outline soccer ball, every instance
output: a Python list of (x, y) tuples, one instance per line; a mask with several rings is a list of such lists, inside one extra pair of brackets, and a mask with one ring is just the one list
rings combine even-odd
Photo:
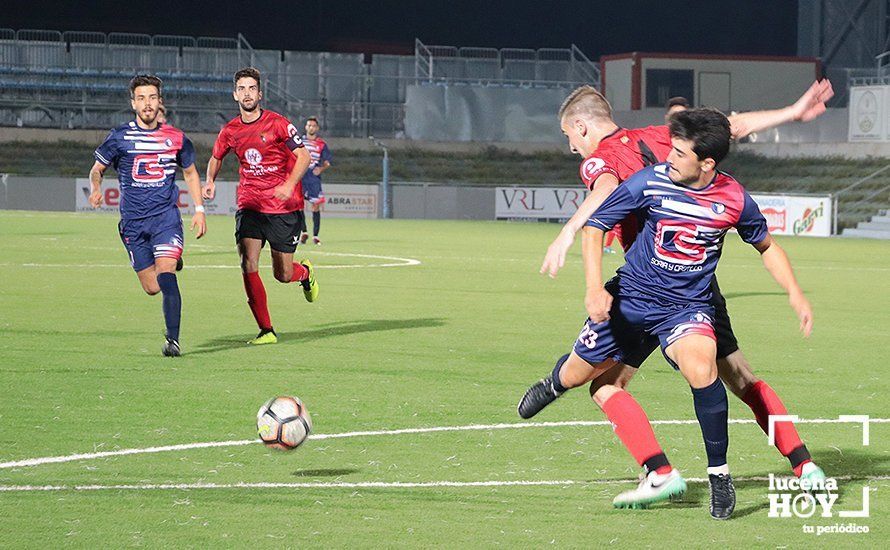
[(279, 396), (264, 403), (257, 413), (257, 432), (260, 439), (267, 447), (283, 450), (291, 450), (296, 448), (305, 441), (312, 429), (311, 418), (307, 409), (299, 398), (290, 396)]

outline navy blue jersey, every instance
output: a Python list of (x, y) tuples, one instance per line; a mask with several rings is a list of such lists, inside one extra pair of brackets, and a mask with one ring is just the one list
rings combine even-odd
[(767, 224), (757, 205), (741, 185), (732, 176), (718, 171), (710, 185), (701, 189), (692, 189), (672, 181), (668, 175), (668, 164), (662, 163), (640, 170), (620, 185), (593, 214), (586, 224), (607, 231), (633, 212), (643, 225), (639, 236), (626, 254), (626, 264), (617, 270), (620, 277), (619, 293), (626, 295), (647, 295), (659, 301), (672, 304), (707, 303), (711, 296), (711, 281), (717, 266), (726, 232), (734, 226), (744, 241), (753, 244), (763, 241), (768, 235)]
[(177, 206), (179, 190), (175, 183), (176, 164), (186, 169), (195, 163), (195, 151), (192, 143), (180, 129), (167, 125), (160, 125), (154, 130), (141, 129), (135, 120), (113, 129), (94, 153), (96, 160), (106, 166), (113, 165), (118, 174), (121, 195), (120, 210), (122, 219), (139, 219), (156, 215)]
[(322, 167), (325, 161), (332, 162), (333, 158), (331, 151), (326, 142), (321, 137), (311, 138), (304, 135), (302, 140), (310, 155), (310, 164), (303, 178), (304, 186), (308, 180), (310, 184), (316, 184), (320, 186), (321, 181), (321, 177), (313, 174), (313, 169), (317, 167)]

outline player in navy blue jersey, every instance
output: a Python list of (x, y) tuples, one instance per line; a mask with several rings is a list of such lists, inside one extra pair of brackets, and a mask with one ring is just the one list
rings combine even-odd
[[(304, 144), (310, 155), (311, 162), (307, 171), (302, 178), (302, 182), (304, 197), (309, 204), (312, 212), (313, 222), (313, 244), (321, 245), (319, 234), (322, 208), (326, 201), (322, 188), (321, 175), (330, 168), (333, 157), (327, 142), (318, 135), (319, 127), (318, 119), (313, 116), (308, 118), (305, 127), (306, 134), (302, 138)], [(309, 239), (305, 216), (302, 221), (300, 242), (304, 243)]]
[(102, 177), (108, 166), (113, 166), (118, 175), (121, 196), (119, 234), (143, 289), (149, 295), (163, 294), (163, 310), (167, 332), (162, 354), (172, 357), (181, 355), (179, 340), (181, 312), (181, 297), (175, 272), (180, 268), (184, 241), (181, 215), (178, 206), (180, 193), (175, 181), (176, 166), (181, 166), (195, 210), (191, 226), (198, 239), (206, 233), (206, 223), (199, 175), (195, 167), (195, 153), (193, 145), (181, 130), (158, 122), (161, 104), (161, 79), (150, 75), (139, 75), (132, 79), (129, 86), (132, 108), (136, 115), (135, 119), (112, 130), (94, 153), (95, 161), (90, 173), (91, 193), (89, 201), (97, 209), (104, 199), (101, 190)]
[[(768, 233), (766, 222), (753, 200), (734, 178), (715, 169), (729, 150), (730, 128), (725, 115), (711, 109), (696, 109), (675, 114), (670, 123), (671, 145), (668, 162), (645, 168), (617, 187), (587, 222), (582, 240), (587, 286), (585, 304), (589, 317), (569, 356), (555, 369), (557, 379), (582, 379), (578, 386), (600, 376), (613, 364), (627, 359), (655, 335), (667, 360), (683, 374), (692, 389), (695, 408), (705, 442), (711, 491), (711, 516), (726, 520), (734, 509), (735, 495), (726, 459), (728, 444), (728, 406), (725, 388), (718, 379), (710, 284), (719, 259), (726, 231), (735, 227), (742, 239), (756, 247), (768, 271), (789, 294), (790, 304), (799, 317), (801, 331), (808, 337), (812, 328), (812, 311), (795, 278), (786, 254)], [(646, 418), (609, 398), (624, 391), (609, 385), (612, 393), (600, 391), (595, 396), (616, 428), (616, 432), (648, 474), (637, 489), (620, 494), (614, 501), (618, 507), (634, 507), (665, 499), (685, 486), (677, 481), (679, 475), (671, 466), (653, 438)], [(626, 254), (626, 262), (611, 281), (603, 285), (601, 260), (604, 234), (632, 212), (637, 214), (642, 231)], [(559, 378), (559, 370), (572, 371), (572, 376)]]

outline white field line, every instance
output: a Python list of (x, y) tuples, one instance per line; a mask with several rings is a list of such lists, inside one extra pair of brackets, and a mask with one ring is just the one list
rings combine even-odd
[[(119, 491), (227, 489), (378, 489), (435, 488), (464, 488), (530, 486), (572, 486), (611, 485), (623, 483), (638, 483), (640, 479), (602, 479), (600, 480), (516, 480), (403, 482), (248, 482), (228, 483), (137, 484), (87, 485), (0, 485), (0, 492), (106, 491)], [(885, 481), (890, 479), (890, 475), (860, 477), (840, 476), (833, 479), (842, 480)], [(768, 482), (770, 477), (756, 476), (734, 478), (734, 482)], [(687, 483), (708, 483), (707, 478), (686, 478)]]
[[(384, 260), (384, 263), (353, 264), (315, 265), (319, 269), (377, 268), (382, 267), (399, 267), (420, 265), (421, 261), (417, 259), (388, 256), (353, 253), (313, 252), (313, 254), (343, 257), (363, 258), (367, 259)], [(47, 268), (128, 268), (125, 263), (105, 264), (96, 263), (82, 264), (40, 263), (24, 263), (18, 264), (6, 263), (0, 265), (8, 267)], [(232, 265), (228, 264), (214, 265), (188, 264), (187, 269), (241, 269), (237, 264)]]
[[(481, 431), (534, 428), (610, 426), (610, 421), (560, 421), (556, 422), (481, 424), (369, 431), (359, 431), (324, 434), (314, 434), (309, 436), (309, 440), (317, 440), (377, 436), (467, 431)], [(27, 459), (0, 463), (0, 469), (6, 469), (85, 460), (89, 460), (119, 456), (177, 451), (204, 448), (242, 446), (260, 442), (254, 439), (191, 443), (141, 448), (136, 448)], [(687, 425), (698, 424), (697, 420), (656, 420), (649, 422), (653, 425)], [(797, 423), (827, 424), (852, 423), (837, 419), (800, 419)], [(743, 419), (730, 419), (729, 424), (752, 424), (755, 420)], [(890, 419), (880, 418), (871, 418), (868, 423), (890, 423)]]

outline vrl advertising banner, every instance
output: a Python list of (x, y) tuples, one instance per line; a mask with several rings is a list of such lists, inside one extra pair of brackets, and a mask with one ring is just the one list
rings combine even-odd
[(517, 187), (496, 187), (496, 219), (527, 220), (560, 220), (570, 218), (584, 200), (588, 192), (584, 189), (578, 188), (539, 188)]
[[(771, 233), (781, 235), (818, 236), (823, 237), (831, 235), (833, 209), (832, 198), (827, 196), (776, 195), (752, 194), (753, 198), (760, 208), (767, 221)], [(496, 218), (510, 220), (562, 220), (570, 218), (587, 195), (586, 190), (575, 188), (553, 188), (497, 187), (496, 192)]]
[[(323, 188), (327, 201), (323, 208), (326, 215), (333, 217), (372, 218), (378, 217), (378, 186), (363, 184), (325, 184)], [(103, 195), (103, 205), (94, 210), (89, 203), (90, 183), (88, 178), (79, 178), (75, 180), (76, 211), (85, 211), (118, 212), (120, 201), (120, 192), (117, 181), (112, 178), (104, 178), (101, 187)], [(237, 211), (236, 200), (237, 182), (217, 181), (214, 200), (204, 202), (207, 214), (233, 215)], [(184, 182), (176, 181), (180, 189), (178, 205), (182, 214), (193, 214), (193, 206)]]

